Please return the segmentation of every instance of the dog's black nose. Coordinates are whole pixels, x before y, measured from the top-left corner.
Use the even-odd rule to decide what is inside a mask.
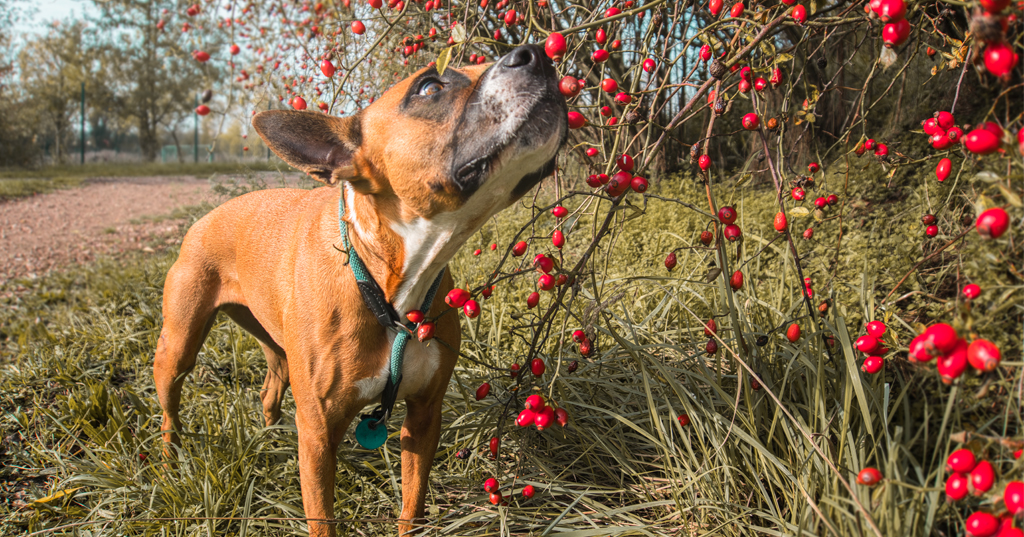
[[[525,45],[517,48],[500,60],[499,67],[506,69],[524,69],[532,71],[539,72],[546,66],[552,64],[544,52],[538,45]]]

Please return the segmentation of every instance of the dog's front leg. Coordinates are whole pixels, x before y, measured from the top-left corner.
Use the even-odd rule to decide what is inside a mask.
[[[343,415],[338,416],[328,410],[330,405],[325,401],[300,401],[297,398],[296,421],[298,432],[298,455],[303,506],[306,518],[311,519],[308,523],[309,537],[335,537],[335,523],[315,521],[334,518],[333,509],[337,450],[344,432],[354,417],[355,410],[349,412],[347,408]],[[295,391],[296,395],[303,392]]]
[[[403,424],[401,437],[402,457],[402,495],[403,507],[400,517],[399,536],[417,527],[412,524],[424,515],[425,498],[428,488],[428,477],[437,448],[440,435],[443,392],[437,396],[427,399],[407,399],[407,414]]]

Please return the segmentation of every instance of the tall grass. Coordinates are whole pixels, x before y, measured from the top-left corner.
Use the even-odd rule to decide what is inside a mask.
[[[833,305],[826,316],[808,316],[789,255],[771,228],[774,192],[728,182],[718,196],[739,209],[745,236],[742,255],[729,258],[746,272],[745,288],[733,294],[720,279],[707,280],[714,254],[695,240],[708,218],[677,204],[651,198],[615,213],[612,232],[594,252],[598,275],[567,292],[574,304],[554,315],[540,351],[548,370],[541,379],[508,376],[510,363],[524,363],[539,315],[555,298],[546,293],[538,310],[525,309],[532,276],[502,281],[478,318],[464,323],[463,354],[445,400],[443,432],[428,495],[430,533],[440,535],[961,535],[965,515],[978,507],[999,508],[994,495],[949,505],[942,491],[946,453],[965,443],[994,463],[1004,477],[1020,476],[1024,463],[1012,460],[1010,449],[1022,440],[1021,278],[990,259],[1021,254],[1017,233],[997,246],[964,239],[917,271],[882,308],[882,299],[935,244],[925,241],[917,220],[927,204],[929,185],[914,175],[887,192],[866,174],[856,174],[849,184],[841,244],[836,221],[817,224],[815,240],[799,244],[819,302],[827,297]],[[0,315],[6,339],[0,384],[3,411],[0,534],[185,535],[291,535],[303,533],[292,400],[286,397],[284,425],[264,428],[259,393],[266,366],[256,341],[222,317],[215,326],[185,387],[183,417],[189,432],[175,467],[160,465],[159,412],[149,369],[159,330],[162,278],[174,257],[170,256],[110,260],[9,288]],[[393,535],[400,494],[399,448],[394,438],[379,451],[364,451],[348,438],[339,455],[335,509],[342,535]],[[1003,348],[1005,366],[990,376],[967,376],[950,388],[940,383],[932,365],[908,364],[904,347],[921,323],[954,317]],[[451,263],[459,285],[481,287],[534,209],[522,205],[496,216]],[[851,342],[872,318],[886,321],[893,352],[883,373],[864,375]],[[570,425],[541,432],[513,425],[526,393],[542,393],[570,413]],[[608,207],[597,202],[582,208],[560,261],[568,266]],[[665,180],[651,193],[700,202],[703,189],[685,177]],[[525,234],[537,237],[523,263],[545,247],[552,221],[541,216]],[[588,358],[580,357],[569,335],[580,327],[591,334],[598,350]],[[497,476],[510,505],[492,506],[482,488],[484,478]],[[987,293],[969,307],[956,297],[965,274]],[[706,355],[703,322],[714,315],[718,323],[718,354]],[[879,468],[886,480],[872,488],[856,485],[855,476],[866,465]],[[660,264],[668,251],[681,247],[679,267],[670,273]],[[789,323],[800,322],[804,335],[793,344],[783,334]],[[950,239],[959,227],[958,213],[940,216]],[[497,461],[488,459],[487,442],[495,435],[503,442]],[[482,381],[492,383],[492,395],[479,402],[471,394]],[[519,495],[527,483],[539,491],[532,501]],[[404,419],[401,403],[392,422]],[[546,189],[538,199],[555,199]]]

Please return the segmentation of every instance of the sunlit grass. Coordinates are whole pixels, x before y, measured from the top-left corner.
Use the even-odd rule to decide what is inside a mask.
[[[999,438],[1021,438],[1020,281],[992,262],[995,246],[968,240],[904,284],[909,295],[893,309],[873,308],[933,245],[922,238],[918,217],[925,203],[921,188],[903,187],[900,204],[886,203],[868,177],[857,177],[849,193],[842,247],[837,257],[838,221],[819,225],[814,240],[798,243],[817,292],[814,303],[831,298],[832,312],[820,321],[807,318],[791,261],[771,230],[772,192],[763,188],[722,186],[723,202],[737,205],[746,238],[741,261],[748,281],[728,308],[721,281],[705,282],[711,252],[686,248],[672,274],[661,264],[668,250],[694,245],[707,219],[676,204],[650,200],[644,212],[623,211],[595,259],[601,279],[581,283],[571,317],[559,313],[543,351],[548,366],[541,391],[570,412],[570,426],[540,433],[513,425],[529,384],[520,386],[506,374],[512,361],[522,363],[535,313],[551,304],[547,293],[537,311],[524,308],[535,278],[528,274],[498,286],[477,319],[464,323],[463,355],[445,400],[441,446],[431,475],[428,522],[437,535],[730,535],[867,535],[957,534],[966,515],[988,499],[948,505],[941,490],[951,435],[972,431],[972,447],[1008,473],[1021,470]],[[38,280],[11,283],[0,300],[2,422],[0,536],[88,522],[77,530],[114,535],[292,535],[303,532],[292,397],[285,398],[283,425],[264,428],[259,393],[266,365],[256,341],[224,318],[215,325],[185,386],[183,417],[189,432],[175,467],[161,465],[158,409],[150,367],[159,329],[162,278],[175,257],[171,254],[103,261]],[[956,305],[957,274],[966,275],[990,293],[974,304],[975,312],[991,312],[991,323],[973,328],[1004,347],[1005,367],[989,377],[969,376],[952,388],[940,384],[933,365],[911,366],[899,352],[917,323],[964,314]],[[394,437],[382,451],[366,452],[349,440],[340,448],[335,507],[342,535],[392,535],[397,514],[400,452]],[[481,287],[530,211],[522,207],[501,213],[451,263],[459,285]],[[851,343],[869,317],[886,321],[897,342],[884,374],[863,375]],[[651,192],[700,204],[702,189],[688,179],[674,179]],[[537,236],[524,260],[549,248],[552,219],[543,216],[527,234]],[[565,264],[588,242],[592,217],[584,215],[565,248]],[[598,342],[595,356],[581,358],[568,336],[586,326]],[[721,351],[707,357],[701,320],[717,317]],[[489,504],[481,483],[497,476],[511,505],[497,508]],[[855,485],[855,474],[864,466],[877,466],[887,480],[875,489]],[[777,328],[799,321],[805,336],[791,344]],[[487,459],[487,442],[496,435],[503,439],[498,462]],[[477,403],[472,392],[483,381],[491,381],[492,395]],[[519,495],[526,483],[539,490],[533,501]],[[401,404],[391,423],[400,424],[405,410]],[[684,412],[692,421],[684,428],[676,419]],[[28,487],[16,508],[13,492]],[[454,456],[463,448],[472,454],[466,461]],[[751,389],[752,373],[763,387]],[[748,336],[745,351],[736,333]]]

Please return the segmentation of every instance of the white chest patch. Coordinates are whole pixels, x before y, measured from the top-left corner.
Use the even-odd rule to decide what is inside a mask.
[[[424,344],[411,337],[406,346],[403,359],[402,378],[397,399],[401,400],[410,395],[416,394],[428,386],[439,365],[439,354],[438,343]],[[390,372],[390,362],[386,360],[384,366],[376,376],[358,380],[355,384],[359,391],[360,400],[370,400],[372,404],[376,405],[386,385]],[[388,342],[389,356],[396,334],[388,330]]]

